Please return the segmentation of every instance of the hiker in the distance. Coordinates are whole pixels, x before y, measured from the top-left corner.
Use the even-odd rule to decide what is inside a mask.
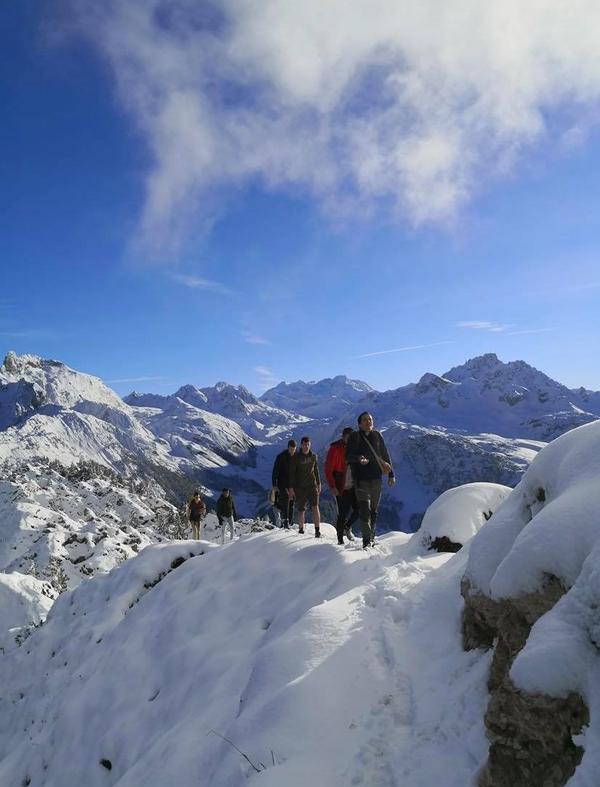
[[[316,539],[321,537],[320,525],[319,497],[321,490],[321,485],[318,467],[318,459],[311,449],[311,442],[309,437],[302,437],[300,451],[295,454],[290,462],[288,495],[295,500],[298,514],[299,533],[304,535],[305,513],[305,508],[307,501],[311,507]]]
[[[382,487],[382,474],[388,475],[388,486],[396,484],[394,472],[388,451],[381,433],[373,429],[374,422],[371,414],[366,410],[357,417],[359,429],[350,435],[346,447],[346,460],[350,466],[359,507],[364,548],[372,546],[375,542],[377,513]]]
[[[196,490],[187,505],[187,514],[192,530],[192,538],[196,540],[200,540],[202,534],[203,522],[206,512],[206,506],[201,497],[200,492]]]
[[[235,527],[234,523],[237,517],[234,501],[229,489],[225,488],[217,501],[216,512],[219,524],[221,528],[221,544],[225,544],[225,533],[226,525],[229,529],[231,542],[234,539]]]
[[[272,492],[276,495],[275,510],[279,515],[280,524],[284,529],[288,529],[293,521],[294,501],[293,497],[289,497],[288,490],[290,488],[289,473],[290,464],[296,451],[296,441],[290,438],[286,449],[278,454],[275,460],[272,472]]]
[[[349,438],[354,430],[350,427],[344,427],[340,439],[330,444],[325,463],[325,474],[329,488],[336,501],[338,511],[336,525],[338,544],[344,545],[344,534],[349,541],[353,541],[352,526],[359,516],[358,504],[349,467],[346,461],[346,446]]]

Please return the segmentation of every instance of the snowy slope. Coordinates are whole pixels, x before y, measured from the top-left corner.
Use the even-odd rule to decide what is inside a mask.
[[[283,532],[248,537],[223,548],[185,542],[151,547],[107,576],[96,578],[58,600],[43,627],[33,633],[24,645],[0,659],[0,682],[10,688],[0,700],[0,783],[73,787],[117,784],[121,787],[175,783],[180,787],[257,785],[301,787],[311,783],[334,786],[466,787],[486,753],[482,719],[488,654],[463,652],[460,645],[460,579],[467,555],[425,555],[400,534],[385,536],[377,552],[335,548],[333,529],[327,526],[325,543]],[[220,736],[225,736],[246,753],[253,766]]]

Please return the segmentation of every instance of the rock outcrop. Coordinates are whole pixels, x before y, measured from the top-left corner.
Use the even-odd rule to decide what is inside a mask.
[[[548,576],[540,591],[506,599],[494,600],[481,593],[473,592],[468,580],[463,580],[462,592],[465,602],[463,617],[463,645],[466,650],[495,647],[488,684],[490,699],[485,717],[486,732],[490,743],[488,760],[479,778],[479,787],[561,787],[572,776],[583,755],[583,749],[575,744],[573,739],[589,721],[588,709],[579,695],[571,694],[564,698],[556,698],[541,694],[529,694],[518,689],[510,679],[510,669],[516,657],[525,645],[531,629],[536,620],[549,611],[567,590],[556,577]]]

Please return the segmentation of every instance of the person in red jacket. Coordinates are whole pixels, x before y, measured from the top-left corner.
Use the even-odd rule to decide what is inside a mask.
[[[336,501],[338,513],[336,524],[338,544],[343,546],[345,534],[349,541],[354,539],[352,532],[352,525],[358,519],[359,513],[358,504],[351,477],[346,461],[346,445],[349,437],[353,430],[350,426],[343,429],[342,438],[330,444],[325,463],[325,473],[328,485]]]

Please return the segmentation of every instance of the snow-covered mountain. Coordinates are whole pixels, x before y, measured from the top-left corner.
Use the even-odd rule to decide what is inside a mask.
[[[29,355],[19,356],[9,351],[0,370],[0,463],[16,464],[28,461],[33,455],[64,463],[87,461],[96,462],[118,473],[129,473],[141,462],[147,469],[154,466],[176,471],[178,466],[169,453],[168,446],[155,438],[136,418],[131,408],[99,379],[76,371],[59,362]]]
[[[305,415],[311,418],[328,418],[338,416],[361,400],[366,395],[374,390],[366,383],[340,375],[333,378],[327,378],[319,381],[287,383],[283,382],[265,392],[261,397],[261,401],[272,404],[288,411]]]
[[[168,411],[172,409],[174,400],[180,400],[202,412],[216,414],[228,419],[237,425],[253,438],[264,440],[288,428],[290,424],[301,423],[308,420],[297,411],[289,412],[258,399],[242,385],[234,386],[224,382],[220,382],[212,387],[198,388],[192,385],[184,385],[171,396],[159,396],[151,394],[142,394],[134,392],[125,398],[124,402],[137,407],[144,406]]]
[[[600,395],[584,390],[571,390],[521,360],[503,364],[493,352],[473,359],[439,376],[427,372],[417,383],[380,393],[372,392],[359,403],[373,412],[379,424],[395,419],[423,426],[441,426],[454,430],[463,430],[471,434],[491,433],[509,437],[531,438],[544,441],[552,439],[567,430],[600,417]]]

